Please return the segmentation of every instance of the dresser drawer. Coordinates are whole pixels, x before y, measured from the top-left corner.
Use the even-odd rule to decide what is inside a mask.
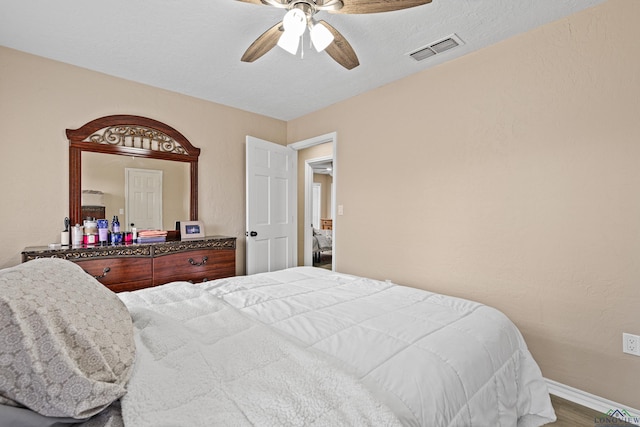
[[[236,272],[235,256],[236,238],[223,236],[210,236],[205,238],[185,241],[169,241],[161,243],[68,247],[56,248],[46,247],[27,247],[22,253],[22,262],[40,258],[53,257],[63,258],[78,264],[89,274],[95,277],[104,285],[114,292],[131,291],[174,281],[190,281],[194,283],[226,277],[234,276]]]
[[[153,259],[153,286],[175,281],[190,281],[194,283],[226,277],[235,276],[235,250],[219,249],[197,250],[158,256]]]
[[[103,259],[98,259],[78,261],[76,263],[82,267],[87,273],[91,275],[114,292],[129,291],[151,286],[153,282],[152,279],[152,258],[105,258]]]

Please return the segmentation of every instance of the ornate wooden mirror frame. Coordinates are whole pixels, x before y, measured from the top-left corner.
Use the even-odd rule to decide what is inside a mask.
[[[173,128],[161,122],[145,117],[130,115],[112,115],[99,118],[89,122],[77,129],[67,129],[66,134],[69,141],[69,216],[72,224],[81,223],[82,163],[82,151],[178,161],[190,163],[190,220],[194,221],[198,220],[198,158],[201,150],[195,147],[179,132]]]

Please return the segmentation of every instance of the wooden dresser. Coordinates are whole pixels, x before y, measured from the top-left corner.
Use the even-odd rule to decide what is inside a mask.
[[[22,262],[38,258],[51,257],[63,258],[76,263],[114,292],[130,291],[175,281],[189,281],[196,283],[235,275],[235,259],[236,237],[212,236],[200,240],[180,241],[172,241],[160,243],[99,246],[64,247],[57,249],[46,247],[27,247],[22,253]]]
[[[332,219],[321,219],[321,229],[324,230],[332,230]]]

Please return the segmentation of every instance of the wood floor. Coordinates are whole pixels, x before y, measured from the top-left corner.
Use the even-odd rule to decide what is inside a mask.
[[[556,412],[557,420],[555,423],[548,424],[548,426],[559,427],[584,427],[612,425],[626,427],[636,427],[632,424],[625,423],[621,421],[611,424],[602,421],[603,414],[591,409],[558,397],[551,394],[551,401]]]
[[[330,251],[326,251],[321,253],[320,258],[319,260],[314,260],[313,266],[317,267],[331,270],[332,268],[332,252]]]

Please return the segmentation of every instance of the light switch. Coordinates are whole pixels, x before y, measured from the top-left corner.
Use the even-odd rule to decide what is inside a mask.
[[[344,214],[344,210],[343,205],[338,205],[338,215],[342,215]]]

